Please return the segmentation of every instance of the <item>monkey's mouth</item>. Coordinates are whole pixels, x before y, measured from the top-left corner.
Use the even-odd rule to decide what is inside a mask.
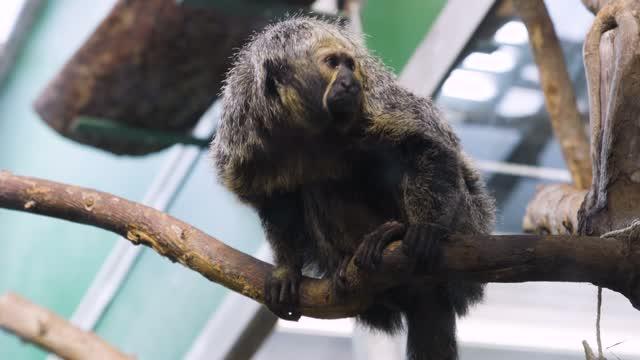
[[[350,120],[359,112],[361,104],[360,88],[356,88],[333,90],[328,95],[326,101],[327,110],[331,116],[332,120],[340,122]]]

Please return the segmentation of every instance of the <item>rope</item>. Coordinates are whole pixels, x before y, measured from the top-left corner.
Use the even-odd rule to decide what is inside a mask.
[[[602,288],[599,285],[597,295],[597,306],[596,329],[596,336],[598,352],[598,359],[600,360],[604,359],[602,344],[601,337],[601,325],[600,327],[602,308]]]

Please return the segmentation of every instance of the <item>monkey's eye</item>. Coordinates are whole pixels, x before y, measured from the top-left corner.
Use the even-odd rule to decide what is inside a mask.
[[[339,59],[334,55],[330,55],[326,57],[324,61],[330,67],[335,69],[336,68],[339,66]]]
[[[345,62],[346,66],[352,71],[356,70],[355,69],[355,63],[353,59],[349,57],[345,59]]]

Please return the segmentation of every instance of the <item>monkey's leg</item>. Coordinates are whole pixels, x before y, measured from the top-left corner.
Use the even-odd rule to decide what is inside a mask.
[[[355,264],[362,269],[370,270],[374,270],[380,265],[383,252],[386,246],[392,242],[401,238],[407,229],[405,225],[395,221],[390,221],[379,226],[376,230],[366,235],[356,251],[355,256]]]
[[[298,290],[300,284],[304,250],[304,231],[303,227],[304,221],[301,200],[298,193],[292,192],[273,194],[260,200],[257,207],[267,238],[274,252],[276,266],[265,282],[265,305],[275,314],[281,318],[288,320],[299,320],[300,314],[297,308],[299,295]]]

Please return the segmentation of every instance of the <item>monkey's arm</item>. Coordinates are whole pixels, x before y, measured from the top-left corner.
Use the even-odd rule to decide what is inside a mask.
[[[253,202],[257,209],[267,238],[273,250],[276,266],[265,282],[265,302],[271,311],[280,317],[289,320],[297,320],[300,316],[297,308],[299,284],[301,279],[301,270],[304,259],[304,229],[301,200],[297,193],[277,193]]]
[[[375,268],[380,262],[384,248],[392,241],[402,237],[405,252],[416,259],[420,267],[428,271],[438,265],[439,257],[439,242],[452,232],[452,226],[463,199],[463,179],[461,173],[459,151],[456,145],[449,142],[441,142],[425,136],[413,136],[401,144],[405,169],[400,184],[399,203],[405,218],[383,224],[374,232],[366,236],[356,255],[356,264],[366,268]]]
[[[406,253],[414,257],[427,268],[432,268],[437,265],[439,249],[438,243],[453,231],[452,226],[460,208],[463,192],[463,180],[460,170],[460,163],[459,152],[454,148],[438,142],[422,139],[414,143],[410,144],[407,152],[409,159],[409,168],[401,184],[402,200],[406,216],[407,228],[403,241],[403,245]]]

